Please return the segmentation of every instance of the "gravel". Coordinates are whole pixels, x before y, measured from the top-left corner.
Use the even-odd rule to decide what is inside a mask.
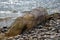
[[[12,37],[7,38],[6,40],[60,40],[60,19],[51,19],[46,22],[45,25],[43,25],[42,24],[33,28],[28,31],[26,31],[23,34]],[[4,27],[1,30],[2,33],[6,32],[6,30],[8,30],[10,28]],[[4,30],[4,31],[3,30]],[[3,32],[2,31],[3,31]],[[5,40],[5,39],[4,39]]]

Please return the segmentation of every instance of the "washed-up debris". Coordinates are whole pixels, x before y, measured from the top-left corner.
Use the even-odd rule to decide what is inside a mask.
[[[42,21],[46,22],[45,21],[48,17],[47,18],[48,14],[47,12],[44,8],[40,7],[38,8],[32,9],[32,11],[28,12],[29,11],[25,12],[23,13],[25,13],[22,17],[18,17],[15,21],[10,27],[12,27],[5,33],[5,37],[12,37],[18,35],[22,33],[26,30],[27,31],[33,27],[39,25],[37,24],[44,22]]]
[[[0,35],[1,40],[6,40],[4,39],[9,40],[59,40],[60,38],[60,26],[59,28],[60,22],[60,13],[57,13],[49,15],[49,17],[45,23],[42,23],[45,25],[40,24],[39,26],[34,27],[31,29],[27,31],[25,31],[21,34],[19,36],[19,34],[15,36],[11,37],[7,37],[3,36],[6,35],[4,34],[6,32],[0,34],[3,34],[5,35]],[[7,29],[8,32],[8,28],[4,27],[1,31],[5,29]],[[17,24],[17,26],[18,26],[18,25]],[[41,27],[41,28],[40,29],[40,27]],[[2,37],[3,37],[3,38],[2,39]]]

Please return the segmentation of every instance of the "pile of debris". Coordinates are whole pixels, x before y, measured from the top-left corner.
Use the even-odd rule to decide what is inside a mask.
[[[51,14],[49,19],[44,23],[41,23],[38,27],[34,27],[28,31],[25,31],[23,34],[12,37],[6,38],[6,40],[60,40],[60,13],[54,13],[56,14]],[[2,34],[3,33],[9,29],[10,28],[4,27],[1,29]],[[44,24],[44,25],[43,26],[43,24]],[[5,40],[5,39],[4,38],[4,40]]]

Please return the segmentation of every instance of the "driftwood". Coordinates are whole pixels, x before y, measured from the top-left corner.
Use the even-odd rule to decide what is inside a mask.
[[[29,11],[22,12],[25,13],[24,16],[20,17],[17,18],[14,23],[12,23],[11,27],[10,25],[11,28],[7,31],[3,37],[11,37],[21,34],[24,30],[28,30],[35,26],[36,26],[40,23],[44,21],[50,17],[47,17],[48,15],[47,11],[45,11],[47,10],[41,7],[33,9],[32,10],[32,11],[27,12]],[[0,35],[0,37],[1,37],[1,36]]]

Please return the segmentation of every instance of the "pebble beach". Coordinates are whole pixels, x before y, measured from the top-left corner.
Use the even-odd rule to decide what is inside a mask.
[[[48,14],[50,15],[50,14],[54,14],[54,13],[60,13],[60,0],[46,0],[44,1],[44,0],[0,0],[0,18],[1,20],[0,20],[0,32],[1,34],[4,34],[10,27],[9,27],[11,25],[11,23],[13,23],[15,21],[16,17],[21,16],[22,15],[21,12],[24,12],[24,11],[29,11],[35,8],[37,8],[37,7],[42,7],[47,9]],[[21,35],[17,35],[13,37],[5,38],[3,40],[60,40],[60,17],[59,18],[55,18],[53,17],[51,19],[48,20],[45,23],[43,22],[40,24],[38,26],[34,27],[32,29],[30,29],[31,30],[25,31]],[[3,19],[7,17],[8,18],[7,20]],[[14,11],[17,11],[14,13]],[[9,18],[10,16],[11,18]],[[2,19],[1,18],[2,18]],[[3,35],[2,35],[3,36]]]
[[[34,27],[28,31],[23,32],[21,35],[19,35],[12,37],[6,38],[3,40],[60,40],[60,17],[58,18],[52,18],[48,20],[44,23],[43,23],[38,26]],[[3,27],[1,30],[2,33],[6,32],[9,28],[7,27]]]

